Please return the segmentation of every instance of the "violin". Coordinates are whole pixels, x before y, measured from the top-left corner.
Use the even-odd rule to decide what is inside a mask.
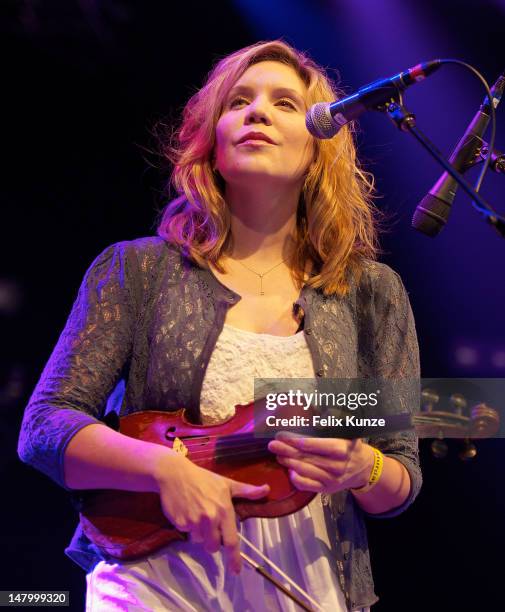
[[[226,477],[258,486],[267,483],[270,487],[269,493],[258,501],[235,497],[233,503],[237,517],[242,521],[250,517],[267,518],[281,517],[296,512],[311,502],[317,493],[297,490],[289,479],[288,470],[277,462],[276,455],[268,450],[267,445],[272,438],[254,436],[254,401],[246,405],[237,405],[235,414],[225,422],[213,425],[196,425],[189,422],[184,408],[174,412],[154,411],[145,411],[128,414],[119,419],[119,433],[148,442],[160,444],[175,450],[184,448],[186,456],[199,466]],[[80,491],[80,520],[84,533],[101,551],[114,558],[125,560],[133,560],[154,552],[172,541],[186,539],[187,535],[178,531],[168,520],[162,510],[159,495],[155,493],[114,490]]]

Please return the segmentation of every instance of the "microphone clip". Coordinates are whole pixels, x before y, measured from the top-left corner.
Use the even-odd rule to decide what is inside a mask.
[[[399,92],[398,100],[392,100],[385,105],[383,109],[378,109],[384,111],[395,125],[403,132],[409,132],[411,129],[416,127],[416,119],[414,113],[408,110],[403,103],[401,92]]]

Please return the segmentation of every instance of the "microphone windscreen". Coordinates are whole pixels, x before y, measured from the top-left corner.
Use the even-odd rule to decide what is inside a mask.
[[[437,236],[446,224],[451,210],[451,204],[429,193],[428,193],[419,204],[415,210],[412,221],[412,227],[426,235],[432,237]]]
[[[337,134],[341,126],[337,126],[334,122],[330,112],[330,103],[316,103],[306,112],[306,125],[307,129],[315,138],[322,139],[330,139]]]

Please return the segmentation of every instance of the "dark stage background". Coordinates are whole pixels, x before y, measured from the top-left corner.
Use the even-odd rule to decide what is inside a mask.
[[[2,194],[3,252],[0,280],[0,320],[2,340],[0,401],[3,481],[2,524],[3,568],[0,589],[63,589],[71,592],[72,611],[84,608],[85,574],[63,554],[77,520],[66,493],[51,481],[18,461],[16,447],[22,411],[64,324],[84,273],[96,255],[113,242],[154,234],[156,215],[163,203],[161,188],[165,175],[158,169],[150,129],[160,118],[175,119],[188,96],[200,85],[214,59],[258,40],[283,37],[330,68],[338,69],[347,91],[434,57],[457,57],[477,67],[491,84],[504,68],[505,0],[422,1],[301,1],[144,2],[129,0],[3,0],[0,7],[3,52],[2,97],[7,103],[2,125],[3,163]],[[503,331],[505,242],[474,212],[467,197],[459,193],[448,225],[439,237],[431,240],[409,228],[414,207],[440,174],[438,166],[406,135],[399,133],[385,117],[370,113],[361,120],[360,153],[377,179],[381,207],[392,215],[389,233],[383,238],[384,260],[400,273],[409,292],[416,319],[424,376],[505,377],[505,335]],[[451,441],[447,459],[434,460],[427,441],[421,441],[425,485],[415,505],[397,519],[368,522],[376,590],[381,599],[376,612],[415,610],[485,610],[503,606],[503,571],[505,488],[502,440],[478,442],[478,456],[467,464],[457,459],[458,443]],[[416,112],[419,126],[448,155],[483,99],[483,89],[469,73],[451,65],[407,92],[408,107]],[[488,174],[482,194],[503,213],[505,178]],[[504,109],[498,108],[497,148],[505,148]]]

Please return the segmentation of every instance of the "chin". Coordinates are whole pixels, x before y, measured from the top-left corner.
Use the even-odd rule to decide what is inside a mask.
[[[266,180],[277,180],[283,177],[274,174],[267,164],[246,164],[248,165],[243,165],[239,168],[235,168],[231,171],[221,174],[226,182],[236,184],[246,183],[251,181]]]

